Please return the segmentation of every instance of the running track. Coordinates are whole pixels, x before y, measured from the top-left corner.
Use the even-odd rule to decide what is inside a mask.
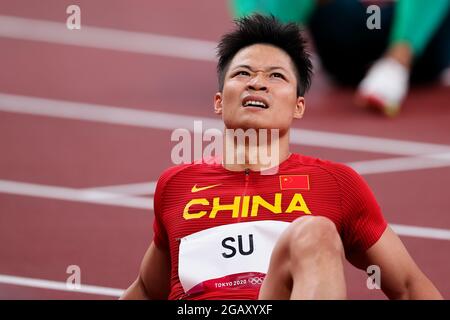
[[[65,27],[66,7],[74,2],[57,0],[34,1],[0,0],[0,295],[0,299],[115,299],[136,277],[141,259],[152,238],[152,198],[154,182],[162,170],[170,165],[171,131],[179,127],[193,128],[194,118],[214,126],[219,121],[212,112],[212,97],[216,90],[214,46],[220,35],[231,26],[224,1],[193,0],[184,2],[169,0],[152,5],[147,1],[75,1],[81,8],[82,30],[69,31]],[[417,263],[437,286],[446,298],[450,298],[449,264],[450,242],[449,190],[450,180],[450,87],[442,85],[413,89],[399,119],[389,120],[353,107],[351,90],[335,87],[319,70],[307,99],[307,112],[304,120],[298,121],[292,139],[293,151],[348,163],[363,175],[372,188],[388,221],[399,234]],[[355,299],[384,299],[380,291],[366,289],[366,274],[346,265],[349,297]],[[68,265],[78,265],[81,269],[81,290],[71,290],[65,285]]]

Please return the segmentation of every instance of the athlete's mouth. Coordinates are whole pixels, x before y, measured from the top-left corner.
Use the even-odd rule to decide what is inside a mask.
[[[243,99],[242,104],[243,107],[256,107],[260,108],[265,109],[269,108],[269,105],[265,99],[259,96],[248,96]]]

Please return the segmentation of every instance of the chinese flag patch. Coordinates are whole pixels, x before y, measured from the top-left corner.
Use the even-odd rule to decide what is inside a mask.
[[[307,175],[281,175],[280,177],[279,175],[280,183],[280,189],[282,190],[295,189],[308,190],[310,189],[309,182],[309,176]]]

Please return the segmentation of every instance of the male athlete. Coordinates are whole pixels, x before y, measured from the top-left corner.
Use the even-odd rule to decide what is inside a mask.
[[[214,113],[221,115],[226,129],[278,130],[279,139],[268,139],[268,144],[277,143],[277,151],[269,155],[276,158],[275,165],[268,166],[260,161],[250,162],[247,153],[244,163],[223,161],[219,163],[205,161],[168,168],[159,178],[154,199],[154,239],[143,259],[139,275],[123,295],[123,299],[346,299],[346,287],[343,266],[344,257],[363,271],[370,265],[377,265],[381,272],[381,288],[390,299],[439,299],[443,297],[413,261],[397,235],[389,228],[369,187],[359,175],[347,166],[289,152],[289,131],[293,120],[302,118],[305,108],[304,95],[310,84],[312,69],[304,38],[295,24],[282,24],[273,18],[254,15],[237,21],[237,28],[223,37],[220,42],[218,67],[219,89],[214,98]],[[235,148],[230,151],[236,157],[240,151]],[[231,143],[230,139],[225,139],[224,145]]]

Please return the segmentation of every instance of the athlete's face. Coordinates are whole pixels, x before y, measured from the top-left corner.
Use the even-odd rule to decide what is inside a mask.
[[[297,82],[295,70],[291,59],[287,53],[276,47],[264,44],[256,44],[241,49],[233,58],[225,75],[223,91],[215,94],[215,112],[222,115],[226,128],[232,129],[243,128],[241,129],[255,128],[280,129],[280,133],[288,131],[294,118],[301,118],[305,109],[304,98],[297,96]]]

